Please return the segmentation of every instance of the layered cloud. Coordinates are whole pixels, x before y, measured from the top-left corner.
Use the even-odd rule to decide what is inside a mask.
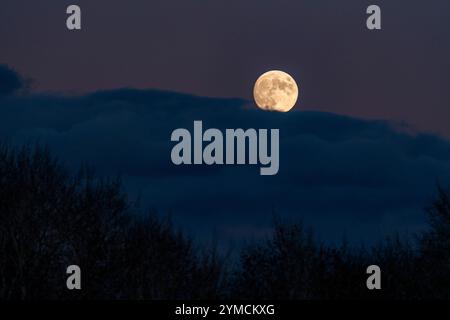
[[[436,183],[450,184],[450,142],[434,135],[407,132],[388,122],[363,120],[329,113],[300,111],[295,111],[284,114],[260,111],[247,101],[238,99],[214,99],[161,91],[125,89],[97,92],[81,96],[71,96],[52,94],[10,95],[15,90],[9,89],[0,101],[0,136],[19,144],[37,140],[48,145],[57,156],[73,167],[86,163],[94,166],[101,175],[121,175],[131,199],[140,199],[142,208],[155,208],[162,213],[170,212],[177,224],[187,229],[199,238],[208,238],[214,233],[225,239],[257,238],[269,231],[272,212],[312,225],[322,239],[332,241],[340,239],[344,234],[354,241],[374,241],[397,230],[415,230],[422,227],[424,220],[423,208],[428,204],[434,194]],[[171,132],[178,127],[192,130],[194,120],[202,120],[204,128],[280,128],[280,171],[276,176],[259,176],[259,166],[174,166],[169,158],[173,144],[170,140]],[[13,77],[0,69],[0,79],[7,79],[1,88],[15,88]]]
[[[6,65],[0,64],[0,97],[9,95],[14,93],[26,87],[26,81],[16,72],[10,68]]]

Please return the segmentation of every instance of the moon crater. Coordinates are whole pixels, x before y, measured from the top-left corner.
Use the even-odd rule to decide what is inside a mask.
[[[272,111],[287,112],[293,108],[298,98],[298,87],[294,79],[288,74],[282,71],[276,70],[272,70],[261,75],[257,80],[254,87],[254,99],[259,108]]]

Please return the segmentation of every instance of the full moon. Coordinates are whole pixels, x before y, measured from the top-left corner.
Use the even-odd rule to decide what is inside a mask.
[[[294,79],[288,74],[282,71],[277,70],[273,70],[265,73],[260,76],[255,83],[253,92],[255,101],[260,109],[273,111],[286,112],[293,108],[298,98],[298,87]]]

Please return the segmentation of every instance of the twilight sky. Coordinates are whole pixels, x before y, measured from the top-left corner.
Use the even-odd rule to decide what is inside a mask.
[[[0,63],[6,63],[23,74],[35,79],[34,89],[77,93],[122,87],[167,89],[204,96],[250,98],[253,84],[259,74],[273,68],[283,69],[293,75],[299,84],[301,92],[300,109],[332,112],[366,118],[378,118],[410,123],[413,127],[441,134],[450,137],[449,115],[450,91],[447,87],[450,82],[450,20],[447,15],[450,5],[446,0],[421,1],[417,0],[377,1],[354,0],[342,1],[237,0],[219,1],[152,0],[40,1],[2,0],[0,14]],[[81,6],[83,17],[83,31],[70,33],[65,27],[65,7],[75,3]],[[370,33],[365,27],[365,8],[374,2],[382,7],[383,31]]]
[[[98,0],[60,1],[2,0],[0,14],[0,138],[19,144],[37,140],[48,145],[54,154],[74,168],[88,162],[106,176],[121,175],[132,200],[139,197],[143,208],[153,208],[163,213],[171,212],[178,224],[207,239],[215,230],[222,239],[238,239],[265,235],[270,228],[272,211],[295,220],[303,219],[325,240],[338,240],[345,234],[354,241],[374,241],[397,230],[416,230],[424,226],[423,209],[432,199],[437,181],[450,186],[450,33],[449,4],[448,0],[344,1],[231,0],[225,1],[197,0]],[[191,129],[194,120],[203,120],[205,128],[280,128],[280,174],[269,177],[260,177],[258,168],[251,166],[175,167],[170,161],[170,133],[179,126]],[[300,101],[291,113],[281,114],[260,111],[249,102],[255,78],[269,69],[281,69],[291,74],[300,86]],[[70,33],[65,26],[66,6],[76,3],[82,7],[83,31]],[[383,30],[370,33],[365,27],[365,8],[373,2],[381,6]],[[33,78],[32,90],[27,92],[25,78]]]

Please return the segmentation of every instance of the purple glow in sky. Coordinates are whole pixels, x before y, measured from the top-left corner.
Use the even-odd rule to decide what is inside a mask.
[[[421,130],[429,131],[450,137],[450,91],[448,87],[450,83],[450,19],[445,15],[450,9],[450,4],[446,0],[420,1],[376,1],[382,9],[383,30],[372,32],[365,28],[366,8],[370,3],[358,0],[340,1],[237,0],[221,1],[111,0],[75,1],[82,8],[83,30],[72,33],[65,28],[65,8],[74,1],[51,1],[2,0],[0,14],[0,61],[35,79],[34,89],[79,93],[117,87],[156,88],[192,93],[203,96],[251,98],[254,81],[262,73],[270,69],[280,69],[289,72],[298,82],[301,93],[298,108],[306,110],[320,110],[372,119],[377,118],[405,122]]]

